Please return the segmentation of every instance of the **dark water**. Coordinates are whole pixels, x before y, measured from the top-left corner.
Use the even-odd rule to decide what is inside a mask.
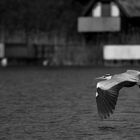
[[[117,73],[125,71],[125,68],[87,68],[53,69],[29,68],[18,68],[20,69],[12,68],[0,69],[0,140],[113,140],[140,140],[140,90],[138,87],[126,88],[122,89],[117,103],[116,109],[113,115],[109,118],[105,120],[101,120],[98,118],[96,104],[95,100],[96,82],[94,79],[95,77],[100,76],[105,73]]]

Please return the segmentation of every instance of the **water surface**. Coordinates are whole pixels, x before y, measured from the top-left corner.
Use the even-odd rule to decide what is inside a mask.
[[[96,103],[95,98],[96,86],[96,82],[95,77],[100,76],[106,73],[117,73],[125,71],[125,68],[67,68],[57,69],[35,68],[8,68],[4,69],[0,69],[0,138],[2,140],[113,140],[111,139],[118,140],[122,139],[125,140],[140,140],[140,89],[137,87],[127,88],[121,89],[115,112],[111,117],[105,120],[100,120],[97,113]]]

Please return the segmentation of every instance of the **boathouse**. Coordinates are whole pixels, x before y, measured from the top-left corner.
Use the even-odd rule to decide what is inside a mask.
[[[130,52],[138,52],[138,50],[136,49],[134,51],[130,50],[133,49],[130,47],[137,46],[133,48],[136,48],[138,48],[138,46],[140,47],[140,18],[140,11],[138,7],[139,6],[134,3],[129,1],[113,0],[91,0],[88,5],[84,8],[82,14],[78,18],[78,29],[77,27],[78,32],[82,34],[85,38],[88,47],[88,44],[92,45],[95,49],[95,52],[97,52],[96,48],[97,49],[99,50],[99,54],[102,56],[102,60],[106,59],[108,57],[104,57],[105,52],[108,53],[105,50],[109,44],[109,47],[117,46],[122,47],[125,52],[127,51],[129,56],[132,54]],[[113,63],[115,61],[116,63],[115,55],[114,60],[112,56]],[[137,58],[138,62],[140,58],[140,54]],[[131,61],[132,61],[133,57],[130,57]],[[126,61],[124,56],[123,60]],[[136,54],[134,53],[133,53],[134,56]],[[127,60],[129,60],[129,58],[126,59]]]

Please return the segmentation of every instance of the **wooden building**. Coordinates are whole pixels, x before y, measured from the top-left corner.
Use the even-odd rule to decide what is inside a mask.
[[[78,31],[81,32],[119,32],[126,29],[127,31],[129,30],[128,27],[130,27],[132,28],[136,26],[139,26],[140,20],[140,12],[134,13],[121,3],[117,0],[91,0],[91,1],[87,7],[85,9],[82,14],[83,15],[78,18]]]
[[[83,14],[83,17],[80,17],[78,21],[78,31],[81,32],[111,32],[120,31],[120,25],[121,20],[120,16],[120,12],[125,13],[122,9],[124,8],[120,8],[115,1],[109,0],[92,0],[91,2],[85,10]]]
[[[87,46],[90,44],[91,45],[92,45],[96,53],[98,48],[99,52],[99,53],[102,58],[101,58],[103,61],[103,47],[107,45],[113,44],[114,45],[125,45],[123,46],[130,45],[139,45],[140,43],[140,12],[139,8],[130,1],[128,0],[127,4],[120,0],[91,0],[88,5],[87,5],[83,11],[82,15],[78,17],[78,32],[84,35],[86,40]]]
[[[118,0],[91,0],[87,7],[86,6],[81,16],[79,16],[78,21],[78,32],[83,33],[111,33],[112,35],[117,33],[117,37],[119,35],[119,38],[118,38],[120,41],[123,35],[124,44],[128,42],[126,41],[128,40],[124,40],[125,37],[130,35],[132,37],[133,32],[135,35],[139,34],[140,30],[140,10],[136,10],[139,8],[132,7],[135,8],[135,11],[131,9],[133,8],[129,6],[132,4],[130,2],[128,7],[128,5],[125,5]],[[137,43],[136,40],[135,38],[134,42]],[[120,36],[119,32],[120,33],[122,34]]]

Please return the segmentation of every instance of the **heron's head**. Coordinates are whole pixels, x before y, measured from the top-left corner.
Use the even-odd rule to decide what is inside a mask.
[[[103,76],[95,78],[98,79],[103,79],[107,80],[111,79],[112,75],[110,74],[106,74]]]

